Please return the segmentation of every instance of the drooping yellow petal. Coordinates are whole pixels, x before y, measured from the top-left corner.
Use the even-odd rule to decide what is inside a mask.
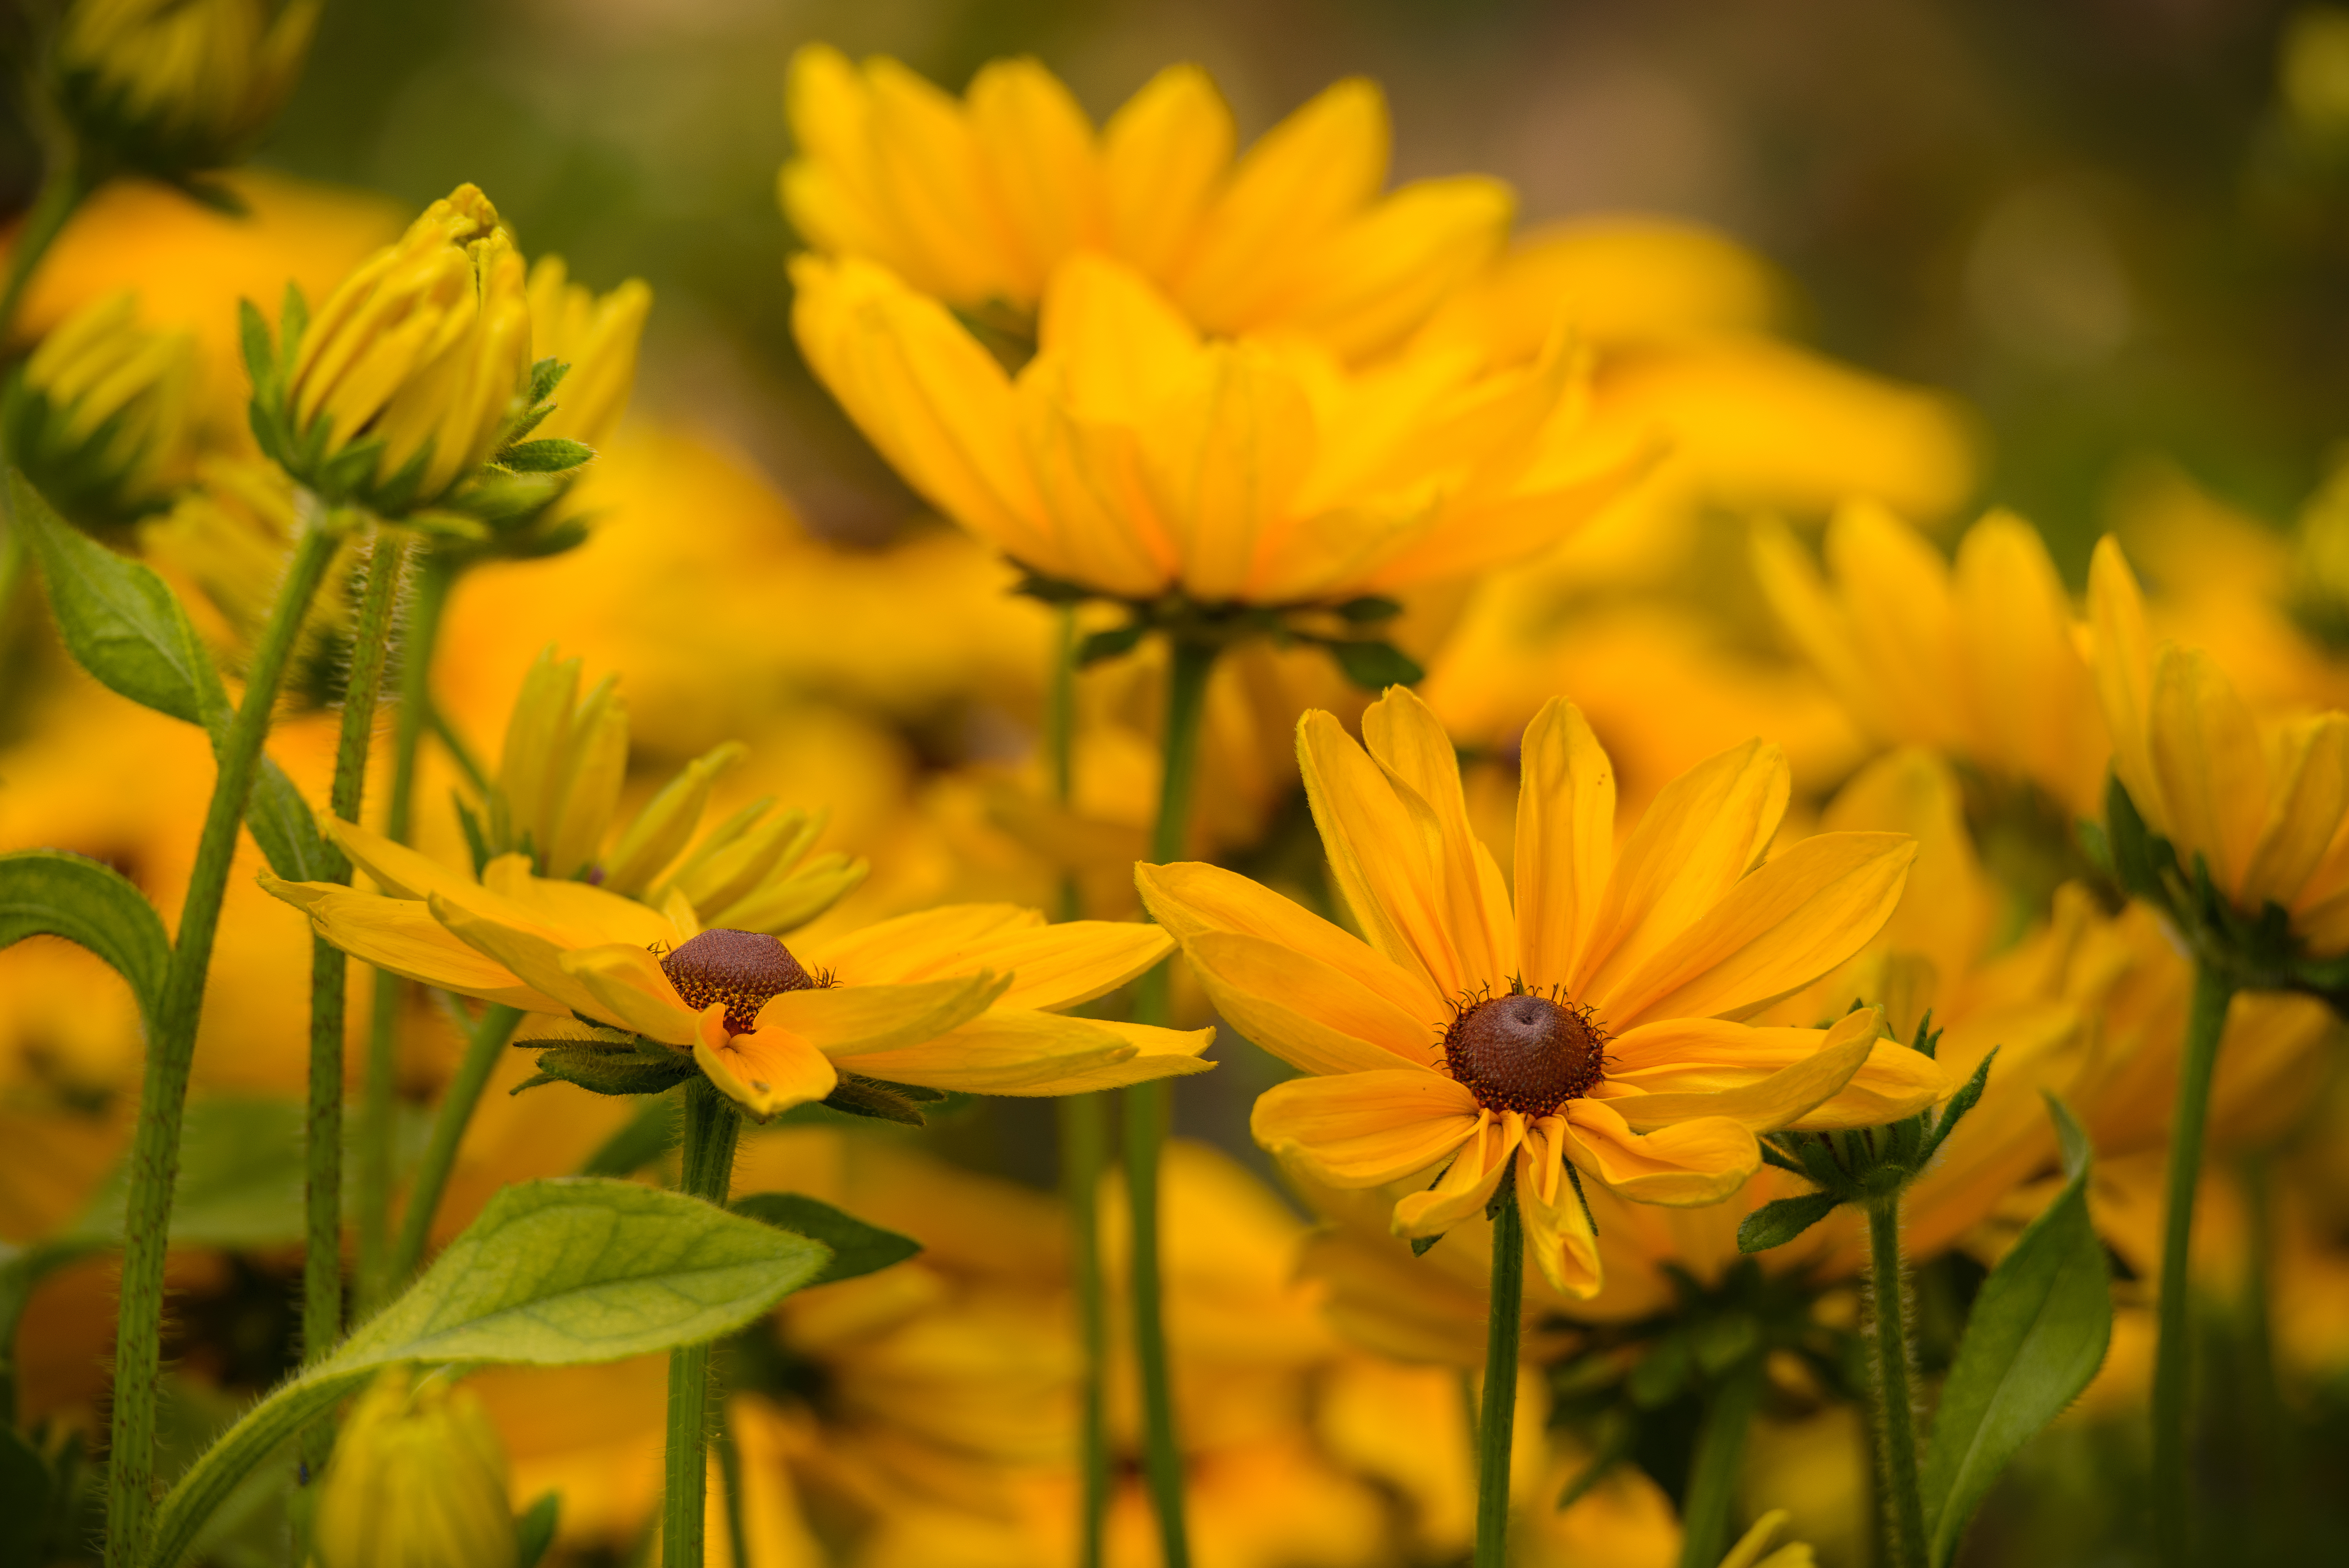
[[[1367,750],[1405,797],[1424,803],[1433,820],[1446,924],[1464,969],[1464,985],[1502,985],[1516,971],[1517,942],[1508,891],[1491,855],[1471,830],[1454,743],[1425,703],[1406,686],[1395,686],[1365,711],[1361,723]]]
[[[1867,1059],[1840,1090],[1788,1125],[1795,1130],[1826,1131],[1880,1126],[1915,1115],[1951,1092],[1957,1086],[1951,1071],[1902,1042],[1879,1038],[1873,1040]]]
[[[584,991],[593,1001],[577,1010],[608,1018],[647,1037],[671,1045],[690,1045],[697,1039],[700,1016],[688,1007],[655,958],[644,947],[620,943],[557,953],[556,962],[576,991]]]
[[[1707,1091],[1626,1094],[1607,1100],[1634,1131],[1644,1132],[1702,1117],[1726,1117],[1757,1134],[1788,1128],[1842,1090],[1869,1057],[1880,1016],[1871,1009],[1848,1015],[1829,1030],[1818,1034],[1818,1048],[1761,1078],[1739,1087]]]
[[[1436,1033],[1352,985],[1334,969],[1264,939],[1211,931],[1185,944],[1195,972],[1220,1016],[1250,1041],[1307,1072],[1341,1075],[1392,1069],[1400,1059],[1423,1063],[1433,1059]]]
[[[422,984],[536,1013],[565,1014],[569,1008],[521,980],[511,970],[470,946],[440,923],[423,902],[361,892],[331,882],[286,882],[264,872],[259,880],[265,891],[305,911],[320,936],[341,950],[369,964]]]
[[[533,876],[524,856],[501,856],[483,870],[482,885],[528,913],[540,927],[577,946],[620,941],[647,947],[654,943],[676,944],[681,935],[667,915],[635,901],[580,882]]]
[[[1530,1124],[1519,1152],[1516,1174],[1516,1200],[1524,1220],[1526,1251],[1551,1288],[1572,1299],[1587,1300],[1597,1294],[1603,1281],[1600,1254],[1588,1212],[1568,1171],[1564,1157],[1566,1125],[1562,1118],[1547,1116]]]
[[[1586,1098],[1569,1100],[1564,1108],[1568,1158],[1628,1200],[1670,1206],[1695,1206],[1720,1202],[1731,1195],[1760,1167],[1759,1148],[1752,1132],[1733,1119],[1717,1117],[1682,1121],[1644,1135],[1633,1131],[1613,1102]]]
[[[1474,1130],[1453,1161],[1431,1188],[1404,1195],[1395,1205],[1390,1223],[1395,1234],[1415,1238],[1435,1236],[1484,1211],[1527,1131],[1524,1117],[1514,1110],[1496,1113],[1480,1107],[1469,1125]]]
[[[366,873],[387,894],[395,898],[421,901],[433,892],[471,886],[472,880],[408,847],[327,813],[322,813],[317,820],[322,833],[348,857],[356,869]]]
[[[1520,974],[1531,986],[1562,982],[1578,972],[1611,869],[1616,792],[1612,765],[1578,709],[1563,698],[1551,698],[1524,732],[1516,837],[1516,908]]]
[[[920,1044],[854,1057],[852,1070],[869,1076],[948,1090],[1016,1096],[1053,1096],[1095,1090],[1211,1070],[1216,1064],[1198,1058],[1215,1030],[1178,1031],[999,1007]]]
[[[1199,861],[1136,865],[1136,884],[1144,903],[1159,923],[1186,944],[1208,930],[1256,937],[1306,956],[1340,973],[1353,985],[1387,1003],[1403,1016],[1433,1024],[1445,1016],[1447,999],[1419,970],[1399,964],[1338,926],[1237,873]]]
[[[1477,1130],[1479,1109],[1468,1090],[1450,1078],[1428,1069],[1396,1068],[1290,1080],[1274,1086],[1257,1099],[1251,1117],[1251,1131],[1258,1143],[1277,1155],[1299,1161],[1318,1178],[1340,1188],[1379,1186],[1422,1171],[1456,1149]]]
[[[1012,976],[981,969],[978,974],[912,984],[847,985],[781,992],[769,999],[758,1012],[758,1027],[788,1029],[833,1057],[903,1048],[932,1038],[979,1016],[1009,988]]]
[[[827,1057],[811,1043],[785,1029],[761,1029],[746,1035],[729,1036],[719,1017],[710,1017],[709,1026],[696,1032],[693,1047],[695,1060],[713,1084],[762,1120],[793,1106],[824,1099],[838,1085],[838,1073]],[[713,1004],[709,1013],[722,1016],[723,1004]]]
[[[1439,995],[1453,997],[1472,985],[1445,925],[1442,885],[1431,819],[1414,817],[1384,775],[1329,713],[1314,710],[1300,717],[1298,733],[1299,759],[1308,795],[1336,884],[1371,944],[1390,958],[1427,976]]]
[[[1916,843],[1905,834],[1841,832],[1807,838],[1731,887],[1717,903],[1636,971],[1617,979],[1605,975],[1580,993],[1612,1026],[1630,1026],[1648,1017],[1740,1016],[1799,989],[1849,957],[1877,934],[1898,902]]]

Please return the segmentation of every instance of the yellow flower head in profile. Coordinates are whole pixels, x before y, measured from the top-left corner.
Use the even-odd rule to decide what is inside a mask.
[[[2170,843],[2183,875],[2207,874],[2211,891],[2240,914],[2256,922],[2271,907],[2288,913],[2290,934],[2315,956],[2349,951],[2349,716],[2336,711],[2262,724],[2216,660],[2204,651],[2154,641],[2141,591],[2116,542],[2108,535],[2098,543],[2091,565],[2089,606],[2094,631],[2095,682],[2113,739],[2113,771],[2148,831]]]
[[[149,326],[140,321],[137,295],[126,290],[101,296],[73,313],[43,338],[26,363],[21,382],[9,396],[6,418],[13,458],[61,511],[96,523],[122,522],[171,503],[172,492],[191,477],[197,442],[200,370],[196,345],[191,333]]]
[[[1699,766],[1666,788],[1618,852],[1611,766],[1576,708],[1554,699],[1525,731],[1514,896],[1469,823],[1453,743],[1418,698],[1398,687],[1366,712],[1360,746],[1325,712],[1299,723],[1300,766],[1334,877],[1364,941],[1234,873],[1199,863],[1141,868],[1143,899],[1179,942],[1221,1013],[1237,1030],[1309,1074],[1260,1098],[1252,1122],[1257,1140],[1328,1186],[1360,1189],[1442,1172],[1393,1206],[1397,1233],[1429,1238],[1483,1211],[1511,1166],[1530,1249],[1553,1288],[1586,1299],[1601,1285],[1598,1246],[1578,1188],[1584,1176],[1634,1202],[1691,1206],[1726,1199],[1760,1166],[1757,1131],[1874,1126],[1917,1111],[1942,1092],[1942,1075],[1926,1057],[1879,1037],[1875,1011],[1853,1012],[1830,1028],[1751,1026],[1740,1021],[1845,961],[1875,934],[1897,903],[1915,846],[1899,833],[1821,833],[1764,860],[1788,799],[1788,768],[1777,748],[1752,741]]]
[[[633,389],[640,339],[653,297],[647,284],[632,278],[601,296],[571,280],[560,257],[546,256],[533,264],[528,276],[527,301],[534,354],[558,360],[568,367],[554,394],[554,410],[533,432],[600,446],[618,422]]]
[[[1207,339],[1145,278],[1119,263],[1084,254],[1057,271],[1043,298],[1039,352],[1013,378],[943,306],[868,261],[797,259],[794,327],[811,366],[897,471],[944,512],[1036,573],[1108,596],[1143,602],[1177,589],[1200,604],[1284,605],[1330,602],[1471,573],[1529,555],[1590,515],[1629,482],[1641,458],[1579,440],[1584,407],[1580,363],[1557,346],[1536,364],[1487,374],[1471,350],[1407,356],[1357,374],[1298,339]]]
[[[2069,595],[2036,530],[2013,514],[1993,511],[1964,535],[1953,568],[1924,537],[1878,505],[1856,501],[1836,513],[1824,541],[1833,583],[1823,581],[1806,553],[1784,527],[1764,527],[1754,539],[1756,573],[1786,632],[1861,725],[1887,745],[1921,745],[1996,777],[2033,786],[2071,817],[2099,815],[2108,747]]]
[[[342,1425],[323,1484],[316,1522],[316,1550],[323,1568],[512,1568],[516,1541],[504,1449],[481,1402],[467,1389],[453,1388],[442,1374],[419,1379],[401,1367],[381,1373],[359,1398]]]
[[[490,457],[529,387],[533,353],[524,265],[487,198],[469,183],[427,209],[400,239],[357,267],[301,330],[284,391],[288,449],[275,453],[297,477],[334,500],[351,494],[394,511],[429,502]]]
[[[556,661],[551,647],[542,653],[526,676],[510,718],[498,772],[488,791],[484,814],[466,823],[481,862],[516,852],[529,859],[536,874],[558,881],[583,880],[659,909],[678,893],[710,924],[776,935],[809,923],[865,878],[867,862],[833,851],[809,853],[825,826],[826,813],[776,809],[771,796],[751,803],[694,841],[716,781],[746,754],[739,742],[726,742],[691,763],[657,794],[615,839],[611,834],[627,768],[630,728],[614,676],[580,696],[581,660]]]
[[[62,102],[83,136],[133,165],[166,174],[217,167],[234,160],[254,142],[282,106],[300,74],[322,5],[316,0],[77,0],[64,18],[57,46]]]
[[[270,892],[306,911],[320,936],[361,960],[426,985],[547,1016],[523,1027],[527,1044],[556,1040],[613,1045],[631,1038],[688,1057],[715,1085],[759,1119],[832,1095],[850,1073],[941,1090],[1054,1096],[1206,1069],[1197,1057],[1213,1031],[1186,1032],[1056,1016],[1119,986],[1155,964],[1173,944],[1147,925],[1088,921],[1046,925],[1040,913],[1006,905],[947,906],[790,948],[768,934],[703,926],[685,895],[673,888],[659,910],[586,882],[540,879],[520,853],[490,861],[479,883],[385,839],[330,818],[321,825],[383,892],[262,879]]]
[[[1368,80],[1342,80],[1303,107],[1238,158],[1232,113],[1204,72],[1190,64],[1165,68],[1097,131],[1062,84],[1033,59],[998,60],[979,71],[960,102],[886,57],[854,65],[828,45],[805,46],[792,60],[786,104],[800,153],[781,173],[781,204],[800,232],[817,252],[878,262],[917,289],[961,308],[1000,303],[1023,315],[1035,309],[1058,265],[1081,250],[1113,256],[1153,283],[1181,315],[1209,335],[1278,334],[1309,338],[1350,360],[1393,346],[1501,249],[1513,212],[1507,187],[1483,176],[1422,181],[1384,195],[1390,134],[1383,95]]]

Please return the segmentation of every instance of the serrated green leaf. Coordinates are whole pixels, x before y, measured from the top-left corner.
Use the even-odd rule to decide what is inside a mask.
[[[78,663],[103,685],[135,702],[189,722],[209,726],[226,703],[219,677],[182,608],[161,578],[143,564],[119,555],[67,525],[20,473],[11,469],[8,479],[15,517],[39,562],[60,635]]]
[[[1943,1568],[1954,1559],[1968,1522],[2006,1464],[2085,1389],[2104,1360],[2113,1325],[2108,1265],[2089,1216],[2086,1191],[2089,1166],[2086,1140],[2065,1109],[2051,1095],[2046,1098],[2064,1149],[2068,1180],[2054,1202],[2025,1231],[1989,1275],[1976,1297],[1942,1393],[1920,1480],[1931,1561]]]
[[[731,1210],[784,1231],[820,1241],[833,1251],[832,1262],[808,1285],[828,1284],[873,1273],[914,1256],[924,1249],[912,1238],[874,1225],[832,1205],[802,1194],[772,1192],[746,1195],[732,1202]]]
[[[595,458],[594,449],[582,442],[559,437],[521,442],[508,447],[498,455],[497,460],[502,466],[517,472],[538,473],[561,473],[579,467]]]
[[[1366,690],[1381,691],[1392,686],[1416,686],[1424,676],[1424,671],[1417,663],[1386,642],[1376,640],[1333,641],[1326,645],[1349,682]]]
[[[1818,1191],[1773,1201],[1750,1212],[1739,1225],[1737,1238],[1740,1253],[1754,1253],[1788,1243],[1828,1215],[1840,1201],[1833,1192]]]
[[[187,1470],[160,1505],[147,1568],[177,1568],[213,1510],[281,1443],[385,1367],[419,1362],[565,1366],[615,1360],[704,1342],[740,1328],[821,1274],[831,1260],[825,1245],[731,1213],[698,1199],[622,1181],[574,1178],[535,1181],[507,1187],[408,1290],[326,1357],[263,1399]]]
[[[160,1004],[171,957],[171,943],[158,913],[128,878],[98,861],[61,851],[32,850],[0,854],[0,949],[36,935],[54,935],[72,942],[98,956],[125,978],[151,1028]]]

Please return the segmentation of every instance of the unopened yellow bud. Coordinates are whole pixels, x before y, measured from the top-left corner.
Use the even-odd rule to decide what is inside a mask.
[[[746,747],[730,740],[693,761],[647,805],[623,834],[605,862],[605,888],[631,897],[639,893],[682,851],[697,829],[717,779],[748,755]]]
[[[142,325],[135,294],[124,290],[92,301],[59,324],[32,353],[8,407],[10,443],[18,463],[61,511],[96,523],[121,522],[169,504],[172,492],[191,477],[196,441],[198,352],[191,334]]]
[[[304,329],[284,394],[287,468],[332,500],[352,497],[393,512],[429,502],[489,458],[528,389],[533,351],[524,267],[486,196],[469,183],[426,210],[400,240],[367,260],[346,280]]]
[[[477,1398],[435,1376],[417,1383],[406,1368],[383,1373],[360,1398],[344,1422],[324,1482],[316,1521],[315,1547],[323,1568],[512,1568],[517,1552],[504,1453]]]
[[[537,436],[564,438],[599,447],[617,422],[632,390],[643,325],[651,303],[651,290],[641,280],[630,279],[600,298],[585,287],[569,282],[563,260],[549,255],[533,263],[529,277],[528,300],[535,354],[564,363],[569,368],[553,395],[554,411],[534,431]]]
[[[864,879],[866,863],[834,852],[809,859],[809,851],[828,823],[828,811],[776,810],[770,797],[754,802],[711,830],[647,900],[657,904],[674,892],[687,899],[706,924],[731,929],[780,934],[807,923]]]
[[[166,175],[222,166],[250,150],[282,106],[299,75],[319,16],[320,0],[292,0],[281,5],[267,0],[78,0],[64,18],[57,46],[61,101],[84,139],[130,165]]]
[[[624,780],[628,746],[627,719],[613,677],[607,676],[582,701],[577,697],[582,662],[576,658],[557,662],[550,647],[533,664],[510,717],[498,775],[489,797],[488,850],[492,853],[527,852],[543,875],[562,880],[577,876],[593,867]]]

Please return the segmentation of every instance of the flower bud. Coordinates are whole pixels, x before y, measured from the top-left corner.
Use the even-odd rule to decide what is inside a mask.
[[[532,265],[527,292],[534,352],[564,363],[568,369],[553,395],[554,411],[533,430],[536,436],[577,440],[592,447],[602,444],[626,407],[633,385],[643,325],[651,303],[651,290],[641,280],[630,279],[602,297],[570,281],[561,258],[548,255]]]
[[[83,139],[125,163],[166,176],[223,166],[247,152],[275,116],[300,74],[320,10],[320,0],[78,0],[64,17],[57,46],[60,102]]]
[[[262,390],[263,373],[256,369],[257,427],[278,426],[262,437],[290,470],[330,501],[357,500],[389,514],[429,503],[492,457],[531,387],[532,341],[523,263],[482,192],[468,183],[426,210],[400,240],[361,264],[302,328],[285,385]]]
[[[67,317],[45,337],[26,363],[22,382],[10,394],[7,413],[9,443],[18,463],[60,511],[92,524],[120,523],[166,506],[192,468],[197,424],[198,352],[191,334],[141,325],[135,294],[123,291],[95,299]]]
[[[353,1408],[343,1425],[326,1476],[316,1518],[315,1552],[323,1568],[513,1568],[517,1535],[508,1494],[506,1460],[495,1432],[476,1398],[435,1376],[416,1383],[408,1368],[395,1368],[380,1375]]]
[[[580,876],[595,864],[625,776],[628,744],[627,715],[616,691],[616,677],[607,676],[581,701],[578,696],[582,660],[555,661],[551,648],[543,651],[527,675],[509,721],[498,775],[489,794],[486,849],[491,856],[512,852],[529,853],[541,874],[560,880]]]

